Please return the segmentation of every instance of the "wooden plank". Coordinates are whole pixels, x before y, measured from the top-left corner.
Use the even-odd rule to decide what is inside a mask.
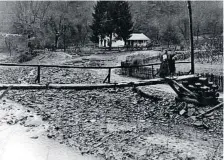
[[[171,80],[173,83],[174,84],[181,88],[187,92],[195,98],[197,99],[198,97],[192,92],[186,88],[182,85],[181,85],[175,81],[173,80]]]
[[[32,67],[39,67],[37,66],[44,67],[50,67],[65,68],[69,68],[84,69],[108,69],[112,68],[110,69],[117,68],[133,68],[146,66],[159,65],[162,63],[154,63],[142,65],[136,66],[118,66],[102,67],[84,67],[80,66],[64,65],[54,65],[38,64],[24,64],[8,63],[0,63],[0,66],[17,66]],[[184,63],[191,63],[187,61],[178,61],[176,62],[175,63],[175,64]]]
[[[212,108],[197,116],[196,118],[201,118],[207,114],[208,114],[215,110],[221,108],[219,107],[223,107],[223,102],[220,103]]]
[[[11,90],[17,90],[22,89],[26,90],[29,89],[27,90],[32,89],[46,89],[47,87],[46,86],[48,85],[33,84],[0,84],[0,90],[5,89],[6,89],[11,86]]]
[[[66,89],[83,90],[99,89],[106,88],[123,87],[140,86],[152,85],[157,84],[161,84],[161,81],[157,80],[153,81],[144,82],[128,83],[108,84],[51,84],[47,85],[35,84],[0,84],[0,89],[7,89],[10,85],[11,87],[11,89],[15,90],[24,89],[22,90],[37,89]]]

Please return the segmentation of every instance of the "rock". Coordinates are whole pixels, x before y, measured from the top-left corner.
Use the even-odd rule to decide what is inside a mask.
[[[185,114],[187,112],[185,111],[187,110],[183,109],[178,113],[181,115]]]
[[[195,108],[195,105],[191,104],[188,104],[187,107],[190,108]]]
[[[216,118],[213,116],[208,117],[209,119],[214,120]]]
[[[196,111],[195,108],[188,108],[187,116],[188,115],[190,117],[194,115]]]
[[[96,119],[91,119],[90,122],[92,123],[96,122]]]
[[[205,137],[200,138],[204,141],[208,141],[209,140]]]
[[[203,123],[203,121],[199,121],[199,120],[193,123],[193,124],[195,127],[207,129],[209,128],[207,124]]]
[[[51,139],[52,137],[53,139],[53,135],[51,134],[47,134],[47,137]]]
[[[17,123],[18,122],[14,119],[10,120],[9,121],[8,119],[7,124],[13,125]]]
[[[204,117],[209,117],[214,115],[214,113],[212,112],[204,115],[206,116]]]
[[[195,121],[196,121],[196,116],[190,116],[191,119]]]
[[[203,126],[203,122],[201,121],[196,121],[192,124],[197,127],[202,127]]]
[[[33,137],[29,137],[32,139],[38,139],[38,136],[31,136]]]

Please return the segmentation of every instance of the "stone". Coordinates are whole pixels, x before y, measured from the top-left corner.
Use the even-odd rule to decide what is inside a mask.
[[[192,124],[197,127],[202,127],[203,126],[203,122],[201,121],[196,121]]]
[[[185,111],[187,110],[183,109],[178,113],[181,115],[185,114],[187,112]]]
[[[195,108],[189,108],[187,114],[189,117],[193,115],[194,115],[195,111],[196,111]]]
[[[196,121],[196,116],[191,116],[190,118],[195,121]]]
[[[33,137],[29,137],[32,139],[38,139],[38,136],[31,136]]]

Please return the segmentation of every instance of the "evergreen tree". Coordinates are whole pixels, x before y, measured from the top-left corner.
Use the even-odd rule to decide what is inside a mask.
[[[117,35],[125,41],[125,45],[126,43],[126,42],[133,30],[133,26],[132,17],[130,11],[130,7],[128,2],[126,1],[117,1],[116,4],[115,11],[117,7],[117,14],[115,14],[116,18],[115,17],[116,21],[115,21],[117,26],[116,31]]]
[[[116,33],[117,23],[116,24],[117,18],[116,14],[117,16],[118,9],[116,7],[116,2],[111,1],[107,2],[107,8],[105,22],[104,27],[104,31],[105,35],[109,37],[109,50],[111,50],[112,42],[112,37],[113,33]]]
[[[132,25],[133,27],[132,19],[128,2],[120,1],[98,1],[95,7],[94,8],[95,12],[91,15],[93,15],[93,22],[91,26],[90,26],[93,32],[91,39],[94,43],[99,41],[99,37],[100,35],[103,39],[105,36],[108,36],[110,40],[109,41],[109,49],[111,49],[112,41],[112,34],[115,32],[120,40],[121,38],[126,42],[132,32]]]
[[[99,42],[99,37],[100,35],[103,39],[105,37],[105,33],[104,28],[106,16],[107,6],[107,2],[105,1],[98,1],[96,5],[94,7],[94,11],[96,12],[92,13],[93,19],[92,25],[90,25],[90,27],[92,30],[91,41],[97,43]]]

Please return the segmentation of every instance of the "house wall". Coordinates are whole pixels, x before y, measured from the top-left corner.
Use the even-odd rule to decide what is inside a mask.
[[[132,41],[128,41],[128,44],[135,47],[136,46],[143,46],[143,47],[147,46],[147,44],[151,41],[144,41],[134,40]]]
[[[148,43],[150,43],[150,40],[145,40],[145,37],[143,38],[144,40],[128,40],[128,44],[131,46],[147,46]],[[113,34],[112,39],[112,47],[124,47],[125,43],[123,40],[116,40],[116,39]],[[109,37],[105,37],[104,39],[101,39],[101,37],[99,37],[99,47],[109,47]]]
[[[112,47],[123,47],[125,43],[124,42],[123,40],[112,40]],[[102,39],[99,39],[99,47],[109,47],[108,43],[109,45],[109,38],[103,38],[105,39],[100,40]]]
[[[115,41],[112,41],[112,47],[124,47],[125,43],[123,40],[119,40]]]

